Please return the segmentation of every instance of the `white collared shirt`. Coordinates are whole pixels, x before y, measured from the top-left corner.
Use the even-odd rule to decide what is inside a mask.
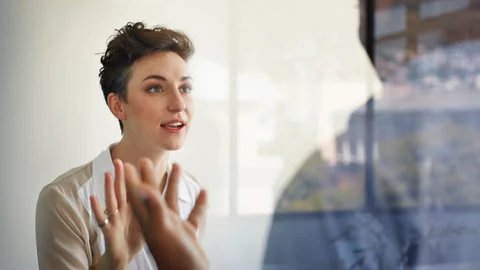
[[[95,194],[101,206],[105,210],[104,174],[109,171],[114,177],[114,168],[109,146],[92,161],[82,166],[73,169],[63,174],[42,189],[37,203],[36,222],[37,253],[40,270],[47,269],[87,269],[99,259],[105,251],[105,243],[102,231],[98,226],[88,197]],[[188,172],[182,170],[178,192],[179,214],[182,219],[186,220],[192,209],[201,187]],[[153,270],[158,268],[145,245],[133,260],[129,263],[128,270]],[[171,167],[170,161],[166,172],[170,175]]]

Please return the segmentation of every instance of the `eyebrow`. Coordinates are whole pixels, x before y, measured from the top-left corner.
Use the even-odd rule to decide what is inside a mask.
[[[160,75],[150,75],[146,77],[143,81],[144,81],[151,79],[155,79],[163,81],[169,81],[166,78]],[[182,80],[180,81],[193,80],[192,77],[188,76],[184,76],[180,79]]]

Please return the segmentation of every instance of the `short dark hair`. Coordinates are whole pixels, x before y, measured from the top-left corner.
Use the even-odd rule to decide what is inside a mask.
[[[117,33],[108,43],[106,51],[101,58],[101,62],[102,66],[99,73],[100,83],[106,103],[109,93],[117,94],[123,101],[127,102],[127,85],[130,78],[130,68],[135,61],[145,56],[155,52],[173,52],[179,55],[183,59],[187,61],[191,58],[195,51],[194,45],[189,37],[181,31],[177,31],[160,26],[156,26],[149,29],[144,23],[140,22],[135,23],[129,22],[123,28],[115,30]],[[123,133],[123,122],[119,120],[121,132]]]

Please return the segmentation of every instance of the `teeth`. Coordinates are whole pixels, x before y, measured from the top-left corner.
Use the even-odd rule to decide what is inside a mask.
[[[170,124],[167,126],[174,127],[179,127],[183,124],[179,122],[178,122]]]

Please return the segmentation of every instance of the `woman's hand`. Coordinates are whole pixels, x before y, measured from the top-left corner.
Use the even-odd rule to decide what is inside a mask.
[[[174,163],[164,199],[158,191],[150,185],[146,184],[151,182],[155,176],[153,167],[150,162],[150,166],[142,166],[139,174],[134,167],[126,166],[127,194],[135,215],[139,222],[146,241],[159,269],[174,270],[204,270],[208,269],[208,261],[206,255],[196,237],[196,229],[201,221],[205,218],[207,205],[207,198],[206,193],[203,189],[199,195],[195,205],[187,221],[183,221],[178,214],[178,188],[180,172],[180,167]]]
[[[90,197],[93,210],[97,222],[101,228],[106,242],[106,251],[96,266],[96,269],[125,269],[130,261],[135,257],[140,250],[144,242],[142,233],[137,220],[134,216],[130,206],[127,202],[124,166],[123,162],[118,159],[114,161],[115,173],[115,182],[110,173],[105,173],[105,192],[106,208],[105,212],[101,210],[98,200],[93,196]]]

